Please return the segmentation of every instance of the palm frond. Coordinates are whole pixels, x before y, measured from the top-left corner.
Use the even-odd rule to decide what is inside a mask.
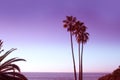
[[[7,72],[0,74],[0,80],[28,80],[23,74],[16,72]]]
[[[11,66],[16,68],[14,69],[18,69],[16,70],[20,71],[18,67],[17,66],[12,64],[13,62],[20,61],[27,61],[25,59],[13,58],[9,60],[8,60],[2,64],[1,63],[0,70],[5,67],[8,66],[8,67]]]
[[[16,64],[10,64],[8,65],[0,66],[0,71],[2,72],[6,72],[12,70],[17,70],[19,73],[20,71],[19,65],[18,67]]]
[[[0,53],[4,51],[3,48],[1,51],[0,49]]]
[[[9,65],[14,62],[21,61],[27,61],[24,59],[17,58],[13,58],[8,60],[2,64],[1,65],[1,66],[5,66]]]
[[[3,42],[4,41],[0,40],[0,49],[1,49]]]
[[[7,56],[12,52],[17,49],[15,48],[13,48],[11,49],[1,56],[0,57],[0,62]]]
[[[9,60],[2,62],[9,54],[15,50],[17,49],[15,48],[13,48],[9,50],[2,55],[0,57],[0,80],[27,80],[27,79],[24,75],[20,73],[20,69],[18,65],[12,63],[19,61],[27,61],[25,59],[17,58],[17,57],[9,59]],[[1,39],[0,42],[0,53],[1,53],[5,50],[2,49],[1,51],[2,43],[3,43]]]

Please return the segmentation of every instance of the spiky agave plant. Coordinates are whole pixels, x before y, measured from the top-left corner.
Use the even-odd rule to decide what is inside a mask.
[[[0,80],[28,80],[21,72],[19,66],[15,64],[14,63],[14,62],[21,61],[25,61],[25,59],[15,58],[17,57],[13,58],[12,58],[8,60],[3,62],[3,61],[9,54],[15,50],[17,49],[13,48],[9,50],[2,55],[0,57]],[[2,43],[3,43],[0,39],[0,53],[1,53],[5,50],[2,49],[1,51]]]

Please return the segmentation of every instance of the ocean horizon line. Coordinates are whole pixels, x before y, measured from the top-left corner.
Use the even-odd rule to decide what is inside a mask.
[[[34,71],[21,71],[21,73],[75,73],[73,72],[46,72]],[[112,73],[110,72],[83,72],[84,74],[89,73]],[[77,73],[79,73],[78,71]]]
[[[28,79],[29,80],[74,80],[74,73],[72,72],[23,72],[23,73]],[[109,73],[98,73],[100,72],[95,73],[91,72],[93,73],[84,72],[86,73],[83,73],[83,76],[84,80],[98,80],[100,77],[105,75]],[[77,72],[77,76],[78,78],[78,74]]]

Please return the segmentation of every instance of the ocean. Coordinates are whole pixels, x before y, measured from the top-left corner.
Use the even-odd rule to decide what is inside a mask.
[[[23,73],[28,79],[29,80],[74,80],[73,73],[48,73],[34,72],[27,72]],[[108,73],[84,73],[83,78],[83,80],[98,80],[98,78]]]

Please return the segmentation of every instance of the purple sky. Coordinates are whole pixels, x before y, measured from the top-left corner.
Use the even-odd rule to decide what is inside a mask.
[[[87,44],[85,44],[84,55],[84,71],[87,72],[110,72],[119,66],[120,56],[120,8],[119,10],[120,4],[119,6],[120,1],[118,0],[64,0],[4,0],[0,1],[0,37],[4,42],[4,46],[2,46],[7,50],[11,48],[18,48],[18,50],[14,52],[8,58],[14,57],[16,56],[27,59],[27,62],[20,62],[18,63],[23,71],[29,71],[50,72],[73,72],[70,45],[69,36],[68,32],[63,28],[63,24],[62,21],[67,18],[65,17],[68,15],[76,16],[78,20],[79,20],[83,21],[88,28],[88,32],[90,33],[90,38]],[[77,45],[75,42],[76,57],[77,59]]]

